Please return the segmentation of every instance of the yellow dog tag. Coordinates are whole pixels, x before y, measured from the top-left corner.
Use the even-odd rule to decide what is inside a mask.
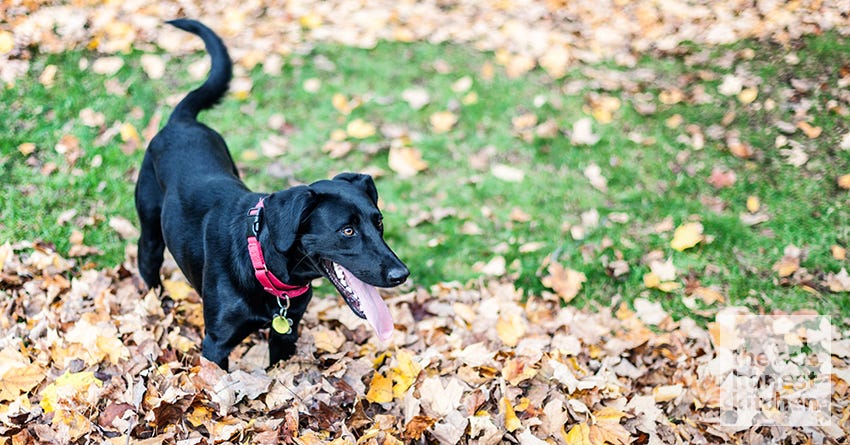
[[[277,333],[282,334],[287,334],[291,333],[292,329],[292,320],[280,315],[277,316],[272,319],[272,327]]]

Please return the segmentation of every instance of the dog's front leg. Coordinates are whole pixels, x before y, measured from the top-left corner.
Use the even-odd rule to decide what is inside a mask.
[[[263,322],[251,312],[241,300],[220,298],[224,295],[233,295],[235,290],[224,291],[217,289],[213,291],[209,290],[204,292],[204,309],[205,335],[202,344],[202,355],[209,360],[217,364],[224,370],[228,370],[229,362],[228,358],[232,350],[245,338],[262,327]]]

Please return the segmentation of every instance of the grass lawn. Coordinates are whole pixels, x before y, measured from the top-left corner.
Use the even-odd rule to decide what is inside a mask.
[[[752,41],[717,49],[694,48],[662,59],[640,60],[635,67],[600,65],[577,68],[555,81],[538,69],[516,79],[508,78],[491,56],[460,46],[383,43],[373,50],[321,45],[308,55],[286,58],[280,74],[268,74],[258,67],[245,74],[253,84],[249,94],[233,95],[200,119],[224,135],[251,189],[271,191],[316,180],[347,170],[376,172],[389,243],[411,268],[413,284],[426,287],[447,281],[473,282],[486,273],[504,275],[535,296],[547,290],[540,282],[552,260],[587,277],[573,304],[583,305],[644,297],[659,301],[677,316],[711,313],[724,303],[695,299],[690,293],[699,286],[717,290],[727,303],[747,305],[762,311],[812,309],[844,318],[850,316],[848,292],[830,292],[826,278],[849,266],[840,249],[850,247],[850,192],[840,187],[837,178],[850,173],[850,98],[850,39],[826,33],[786,48]],[[103,251],[81,260],[108,267],[123,260],[126,243],[109,223],[117,216],[135,222],[132,191],[147,128],[159,128],[178,97],[199,84],[187,72],[202,55],[179,59],[165,54],[166,70],[162,79],[149,80],[142,65],[142,53],[131,53],[115,76],[95,74],[96,53],[75,52],[35,58],[31,75],[0,92],[0,118],[7,126],[0,136],[0,242],[45,241],[64,253],[80,242]],[[413,147],[428,167],[417,174],[402,178],[387,162],[391,147]],[[699,221],[705,240],[682,252],[670,246],[676,227]],[[669,259],[673,266],[670,292],[646,288],[645,275]],[[375,126],[375,135],[358,138],[351,121]],[[334,159],[322,147],[350,150]],[[458,120],[445,132],[440,117]],[[410,103],[427,96],[427,103]]]

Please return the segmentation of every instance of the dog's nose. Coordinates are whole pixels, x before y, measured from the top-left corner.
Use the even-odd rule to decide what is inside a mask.
[[[387,273],[387,279],[393,287],[401,284],[408,278],[409,274],[409,270],[405,267],[395,267],[390,269]]]

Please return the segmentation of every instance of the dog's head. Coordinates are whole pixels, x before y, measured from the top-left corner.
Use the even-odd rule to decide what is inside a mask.
[[[305,262],[313,265],[332,282],[356,315],[368,320],[382,339],[386,340],[392,332],[392,320],[375,287],[392,287],[402,284],[409,275],[409,270],[384,241],[382,215],[377,206],[378,194],[372,178],[365,174],[343,173],[330,180],[319,181],[307,186],[299,186],[272,195],[267,206],[268,225],[275,250],[287,258],[294,249],[308,258]]]

